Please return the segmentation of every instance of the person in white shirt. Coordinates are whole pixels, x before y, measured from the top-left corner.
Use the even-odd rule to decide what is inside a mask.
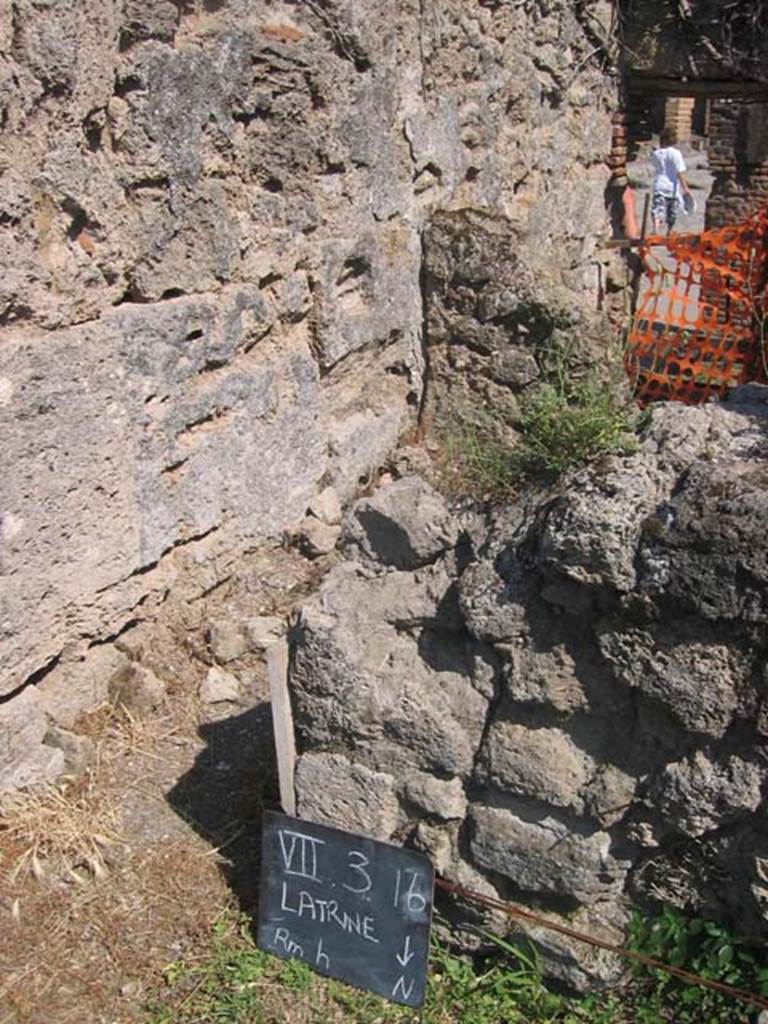
[[[654,233],[658,234],[665,222],[668,235],[672,230],[676,220],[678,201],[681,193],[690,196],[690,189],[685,175],[686,167],[682,154],[673,144],[672,134],[667,128],[660,132],[659,147],[653,150],[651,157],[654,173],[652,192],[652,213]]]

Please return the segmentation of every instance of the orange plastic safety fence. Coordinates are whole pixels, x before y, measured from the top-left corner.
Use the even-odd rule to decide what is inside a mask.
[[[696,235],[648,236],[639,248],[644,267],[638,304],[628,337],[626,366],[640,403],[663,399],[696,404],[747,381],[766,380],[765,332],[761,328],[764,318],[768,236],[768,211],[764,211],[740,226],[718,228]]]

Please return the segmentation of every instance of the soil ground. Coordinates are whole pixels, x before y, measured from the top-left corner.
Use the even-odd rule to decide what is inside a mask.
[[[243,693],[241,705],[201,705],[198,687],[212,660],[204,639],[206,620],[235,615],[288,613],[312,587],[323,568],[280,548],[256,556],[238,582],[216,592],[215,599],[195,609],[168,606],[158,620],[141,624],[125,638],[128,649],[168,685],[168,698],[162,710],[142,719],[124,709],[104,706],[78,721],[77,731],[92,738],[95,752],[85,773],[64,783],[56,793],[26,796],[0,820],[0,1024],[132,1024],[146,1019],[147,998],[161,983],[164,966],[209,947],[212,924],[226,909],[251,912],[255,904],[261,809],[277,800],[267,680],[262,656],[235,665]]]

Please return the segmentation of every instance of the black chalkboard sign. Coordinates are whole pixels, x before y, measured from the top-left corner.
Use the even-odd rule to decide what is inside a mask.
[[[345,981],[411,1007],[419,1007],[424,1001],[434,881],[433,865],[423,855],[332,828],[271,812],[265,814],[260,888],[258,946],[283,958],[299,958],[322,974]]]

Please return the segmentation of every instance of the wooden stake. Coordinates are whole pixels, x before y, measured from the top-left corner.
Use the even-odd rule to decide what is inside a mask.
[[[288,684],[288,643],[285,638],[267,648],[267,668],[270,687],[272,718],[277,760],[281,804],[285,814],[296,817],[296,802],[294,781],[296,758],[295,736]]]
[[[649,209],[650,205],[650,197],[649,193],[646,193],[645,197],[642,221],[640,241],[643,242],[646,236]]]

